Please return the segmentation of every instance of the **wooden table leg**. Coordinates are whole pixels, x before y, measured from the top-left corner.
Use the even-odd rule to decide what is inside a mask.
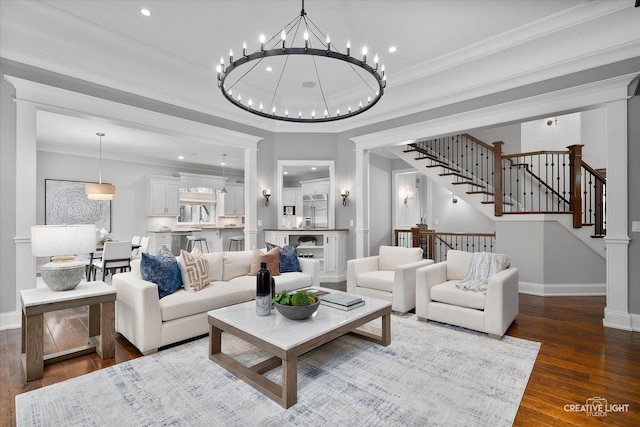
[[[210,356],[221,352],[221,335],[222,331],[218,328],[210,324]]]
[[[101,337],[99,346],[96,350],[102,359],[112,358],[115,357],[115,302],[112,301],[101,303],[100,312],[100,331]]]
[[[381,345],[386,347],[390,345],[391,341],[391,314],[386,314],[381,317],[382,322],[381,339]]]
[[[89,326],[89,338],[97,336],[101,334],[101,305],[99,304],[89,305],[89,316],[88,320]]]
[[[22,339],[21,342],[21,352],[23,355],[26,351],[26,340],[27,342],[26,326],[27,322],[26,321],[26,316],[23,309],[22,313],[21,334]]]
[[[33,314],[35,315],[25,316],[26,324],[26,343],[22,343],[25,347],[25,356],[23,360],[25,366],[26,380],[31,381],[35,379],[42,378],[44,365],[43,354],[43,314]]]
[[[282,388],[282,406],[286,409],[297,403],[297,356],[287,360],[286,359],[282,360],[282,371],[283,375]]]

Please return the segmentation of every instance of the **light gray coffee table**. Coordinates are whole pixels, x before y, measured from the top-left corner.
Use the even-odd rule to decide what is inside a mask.
[[[321,305],[313,317],[305,320],[297,321],[286,319],[274,309],[269,316],[257,316],[256,311],[256,302],[252,301],[207,312],[210,326],[210,351],[209,358],[276,402],[287,408],[297,403],[297,357],[347,333],[354,333],[387,347],[391,341],[390,321],[391,309],[391,302],[362,296],[366,305],[350,311],[344,311]],[[223,330],[250,343],[275,356],[249,367],[222,352],[221,337]],[[356,329],[377,318],[381,318],[382,327],[380,336]],[[262,375],[282,364],[282,387]],[[331,289],[322,289],[334,293],[339,292]]]

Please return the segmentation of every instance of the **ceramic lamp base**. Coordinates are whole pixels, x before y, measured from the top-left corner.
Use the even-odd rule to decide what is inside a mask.
[[[85,263],[75,260],[69,261],[56,261],[47,263],[41,267],[41,276],[46,285],[53,291],[62,291],[74,289],[84,277],[85,267]]]

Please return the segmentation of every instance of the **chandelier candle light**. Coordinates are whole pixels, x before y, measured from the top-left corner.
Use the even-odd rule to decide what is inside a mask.
[[[300,14],[268,40],[262,34],[259,39],[260,49],[248,54],[246,41],[242,46],[242,56],[235,58],[233,49],[229,49],[228,64],[222,56],[217,69],[218,87],[229,102],[244,110],[266,118],[291,122],[306,123],[328,122],[349,118],[367,111],[379,101],[386,86],[386,77],[384,65],[379,66],[379,58],[375,54],[372,65],[367,63],[368,48],[363,46],[361,59],[351,56],[351,42],[346,40],[346,53],[339,52],[328,34],[324,34],[310,19],[304,9],[303,0]],[[269,70],[279,70],[278,75],[269,75]],[[301,78],[306,79],[301,83],[302,89],[298,85]],[[294,46],[298,40],[300,47]]]

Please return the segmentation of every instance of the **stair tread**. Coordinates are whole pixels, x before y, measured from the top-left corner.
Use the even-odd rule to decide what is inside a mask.
[[[464,182],[455,182],[451,184],[454,185],[470,185],[479,187],[484,188],[485,188],[485,185],[481,184],[477,184],[472,182],[466,181],[462,181]]]

